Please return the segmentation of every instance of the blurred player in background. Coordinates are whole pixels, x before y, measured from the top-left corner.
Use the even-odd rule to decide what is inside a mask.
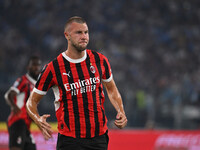
[[[10,150],[36,150],[36,146],[31,134],[30,131],[31,118],[28,116],[25,105],[28,98],[29,98],[30,94],[33,89],[37,79],[40,72],[41,64],[41,60],[36,56],[32,56],[29,60],[27,68],[27,73],[16,80],[9,90],[6,92],[5,97],[7,103],[10,107],[11,108],[11,112],[8,118],[7,127],[8,125],[9,139],[9,146]]]
[[[103,84],[106,89],[110,100],[117,112],[115,124],[118,128],[122,128],[126,126],[127,120],[124,110],[122,100],[113,78],[110,65],[107,58],[103,55],[94,51],[86,49],[89,41],[89,34],[88,27],[84,19],[80,17],[72,17],[67,22],[65,26],[64,33],[68,43],[68,47],[66,51],[62,53],[55,59],[48,64],[43,70],[38,80],[32,93],[27,102],[27,111],[31,117],[42,130],[44,136],[48,139],[52,137],[52,132],[50,124],[45,121],[50,115],[47,114],[40,116],[37,110],[37,106],[42,97],[46,94],[48,90],[52,87],[55,95],[55,103],[56,115],[58,122],[58,129],[59,131],[57,145],[57,150],[94,150],[92,149],[101,150],[106,150],[108,146],[107,123],[107,119],[105,115],[104,104],[105,97],[103,91]]]

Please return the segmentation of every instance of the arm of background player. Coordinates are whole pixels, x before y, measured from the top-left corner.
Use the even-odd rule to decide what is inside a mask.
[[[10,107],[12,112],[17,115],[18,114],[22,111],[20,109],[14,102],[14,98],[18,95],[16,94],[18,93],[13,90],[9,89],[6,93],[5,96],[4,96],[7,103]]]
[[[39,115],[38,111],[37,106],[39,103],[43,96],[44,95],[37,94],[36,92],[32,92],[26,104],[27,113],[29,114],[29,115],[37,125],[40,129],[41,130],[43,135],[45,139],[46,140],[47,140],[52,137],[52,135],[53,131],[51,129],[51,125],[48,123],[46,121],[47,118],[51,116],[49,114],[45,114],[41,116]]]
[[[118,90],[114,81],[114,79],[113,79],[109,82],[103,82],[104,87],[105,87],[109,98],[112,104],[116,110],[117,112],[116,121],[115,119],[115,124],[119,129],[120,127],[120,129],[125,127],[127,123],[127,120],[123,106],[123,104],[121,96]]]

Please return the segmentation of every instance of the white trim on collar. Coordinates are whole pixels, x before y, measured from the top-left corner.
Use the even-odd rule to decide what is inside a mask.
[[[77,59],[73,59],[66,55],[66,54],[64,51],[62,54],[65,59],[72,63],[79,63],[83,61],[87,58],[87,53],[85,49],[84,53],[85,52],[84,56],[81,58]]]
[[[26,76],[30,82],[31,82],[35,85],[36,84],[36,80],[34,79],[27,73]]]

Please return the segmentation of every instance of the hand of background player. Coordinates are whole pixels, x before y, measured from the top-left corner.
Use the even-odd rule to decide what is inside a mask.
[[[128,120],[127,119],[125,114],[121,112],[118,112],[116,118],[115,122],[114,122],[117,127],[121,129],[125,127],[127,123]]]
[[[51,138],[52,138],[52,134],[53,132],[51,128],[51,125],[48,123],[46,121],[47,118],[51,116],[48,114],[46,114],[42,116],[37,120],[37,124],[42,132],[43,136],[44,136],[45,140],[47,140]]]

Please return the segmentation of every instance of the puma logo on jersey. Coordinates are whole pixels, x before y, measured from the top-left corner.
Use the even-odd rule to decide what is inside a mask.
[[[66,76],[70,77],[70,71],[67,73],[63,73],[63,75],[68,75]]]

